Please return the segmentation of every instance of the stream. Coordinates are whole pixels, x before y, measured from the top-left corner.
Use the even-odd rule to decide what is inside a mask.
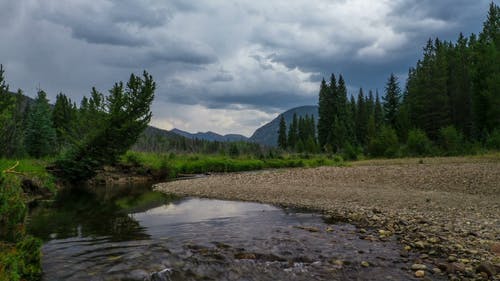
[[[281,208],[264,204],[194,198],[179,198],[151,191],[151,185],[134,185],[85,188],[60,191],[54,202],[40,203],[31,210],[28,223],[28,231],[44,241],[42,250],[43,280],[204,280],[412,280],[411,257],[400,257],[401,247],[394,237],[383,241],[373,241],[370,237],[377,236],[376,230],[362,230],[352,225],[344,223],[328,224],[317,214]]]

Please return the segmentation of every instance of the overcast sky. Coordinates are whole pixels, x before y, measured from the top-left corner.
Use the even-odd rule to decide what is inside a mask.
[[[178,128],[193,132],[210,130],[220,133],[239,133],[250,136],[256,128],[276,117],[278,113],[296,106],[316,104],[320,80],[334,72],[343,74],[351,93],[356,93],[358,88],[383,90],[386,79],[393,72],[400,76],[403,83],[409,67],[415,64],[427,39],[436,36],[442,39],[455,40],[459,32],[467,34],[480,32],[490,0],[277,0],[270,1],[183,0],[0,0],[0,61],[6,69],[6,78],[12,89],[22,88],[28,96],[34,96],[38,87],[46,90],[52,103],[57,93],[63,92],[79,103],[83,95],[88,95],[93,85],[105,93],[116,81],[127,80],[131,72],[140,74],[144,69],[150,72],[158,83],[153,109],[152,125],[166,129]]]

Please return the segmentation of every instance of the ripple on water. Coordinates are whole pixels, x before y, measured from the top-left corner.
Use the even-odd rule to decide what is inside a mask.
[[[141,212],[126,212],[119,208],[108,214],[94,213],[84,218],[66,219],[57,227],[36,220],[58,220],[62,215],[43,211],[43,216],[32,215],[31,222],[35,233],[45,233],[43,251],[44,280],[288,280],[412,280],[408,260],[399,256],[401,246],[392,238],[385,242],[360,239],[359,232],[355,226],[347,224],[326,224],[318,214],[291,212],[269,205],[253,203],[190,198],[180,200],[165,202]],[[93,208],[111,208],[108,201]],[[368,267],[360,266],[363,261],[368,262]]]

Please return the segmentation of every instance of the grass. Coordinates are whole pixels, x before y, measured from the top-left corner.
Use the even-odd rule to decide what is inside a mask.
[[[169,178],[174,178],[180,175],[185,174],[218,173],[248,171],[276,168],[297,167],[337,166],[346,164],[340,156],[328,157],[324,155],[287,155],[275,158],[257,158],[247,155],[236,157],[232,157],[220,155],[182,154],[178,155],[170,154],[159,154],[135,152],[129,151],[122,157],[121,162],[124,164],[140,166],[155,170],[167,170]]]
[[[18,180],[22,177],[28,178],[41,186],[48,188],[52,192],[56,191],[55,178],[46,169],[47,165],[54,159],[47,158],[43,159],[38,159],[28,158],[15,160],[11,159],[0,158],[0,172],[15,166],[14,171],[17,173],[8,175],[20,175],[14,178]],[[18,162],[20,163],[16,166],[17,161]]]
[[[425,164],[457,163],[491,162],[500,162],[500,152],[496,151],[490,151],[482,154],[459,156],[438,156],[416,157],[396,158],[386,159],[388,158],[370,159],[365,159],[358,161],[349,162],[349,165],[356,166],[384,165],[397,165],[418,164],[416,163]]]

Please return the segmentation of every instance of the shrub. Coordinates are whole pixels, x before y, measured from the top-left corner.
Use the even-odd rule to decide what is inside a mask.
[[[497,128],[491,133],[487,139],[486,143],[486,147],[490,149],[493,149],[500,150],[500,128]]]
[[[347,144],[344,149],[342,155],[343,159],[348,160],[358,160],[358,155],[362,154],[362,152],[360,148],[356,146],[349,144]]]
[[[456,130],[455,126],[448,126],[440,129],[439,135],[440,145],[442,150],[445,155],[457,155],[462,153],[466,150],[464,137],[462,133]]]
[[[27,209],[23,201],[22,192],[18,181],[12,177],[5,177],[0,174],[0,281],[7,280],[11,281],[24,280],[40,280],[42,271],[41,266],[41,255],[40,250],[41,246],[41,242],[32,236],[26,235],[24,225]]]
[[[396,157],[399,151],[399,144],[397,135],[394,129],[387,126],[383,126],[377,136],[371,140],[368,146],[368,151],[371,156],[376,157],[390,157],[388,158]]]
[[[432,154],[432,142],[428,138],[424,131],[418,129],[414,129],[409,131],[408,135],[407,144],[407,151],[410,156],[421,156],[428,155]]]

